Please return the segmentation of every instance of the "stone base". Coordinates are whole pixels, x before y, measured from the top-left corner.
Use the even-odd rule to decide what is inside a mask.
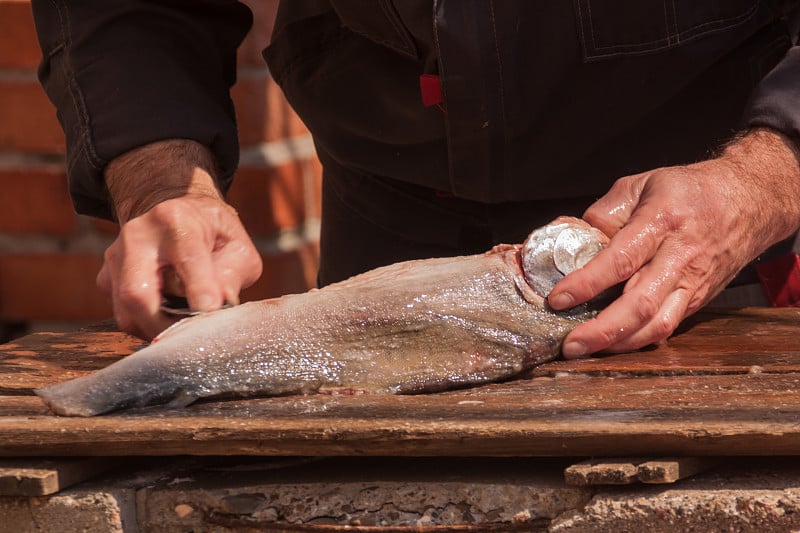
[[[0,532],[136,532],[323,531],[374,531],[381,527],[397,531],[649,531],[789,531],[800,528],[800,469],[791,458],[733,458],[711,471],[668,485],[649,485],[577,487],[564,484],[564,468],[581,459],[477,458],[153,458],[133,460],[113,473],[75,486],[49,497],[0,497]]]

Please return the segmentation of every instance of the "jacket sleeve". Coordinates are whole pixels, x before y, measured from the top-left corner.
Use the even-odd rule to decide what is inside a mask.
[[[769,127],[796,139],[800,139],[800,47],[796,46],[790,49],[780,63],[763,78],[756,88],[744,115],[744,126],[748,128],[755,127]]]
[[[235,117],[229,90],[236,80],[236,50],[252,24],[252,16],[248,8],[235,0],[33,0],[32,5],[43,58],[39,70],[39,78],[55,107],[66,137],[67,151],[67,172],[72,200],[78,213],[111,219],[113,215],[103,178],[104,168],[113,158],[141,145],[164,139],[179,138],[196,140],[212,149],[218,161],[220,188],[227,190],[238,162],[239,153]]]

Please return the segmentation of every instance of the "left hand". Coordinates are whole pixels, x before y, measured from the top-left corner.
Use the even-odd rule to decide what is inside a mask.
[[[618,179],[609,192],[588,208],[584,215],[585,220],[611,237],[610,245],[583,268],[568,275],[555,286],[548,299],[554,309],[566,309],[592,299],[606,289],[625,282],[623,294],[591,320],[575,328],[566,338],[562,350],[566,358],[586,356],[593,353],[630,351],[666,339],[684,319],[705,305],[729,283],[741,269],[771,245],[788,237],[800,227],[800,167],[792,141],[770,130],[754,130],[727,147],[720,157],[691,165],[663,168]]]

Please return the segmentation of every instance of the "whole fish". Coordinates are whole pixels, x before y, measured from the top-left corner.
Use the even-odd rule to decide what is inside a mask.
[[[35,391],[57,415],[90,416],[124,408],[157,404],[182,407],[198,399],[230,394],[242,396],[296,394],[332,391],[399,393],[431,392],[501,380],[558,357],[562,340],[572,328],[597,313],[587,304],[569,312],[553,313],[544,300],[558,279],[580,267],[603,248],[609,239],[579,219],[562,217],[532,233],[522,245],[499,245],[484,254],[403,262],[376,269],[322,289],[245,304],[184,319],[163,332],[149,346],[93,374]]]

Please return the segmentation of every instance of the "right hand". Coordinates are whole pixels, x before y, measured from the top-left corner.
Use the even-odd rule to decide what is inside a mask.
[[[105,175],[121,226],[119,236],[106,251],[103,265],[97,277],[97,284],[111,299],[116,322],[121,330],[150,340],[176,320],[159,311],[164,292],[186,297],[192,310],[207,311],[218,309],[225,303],[238,304],[240,290],[254,283],[261,276],[262,265],[260,257],[234,209],[225,202],[215,185],[206,165],[162,160],[161,143],[155,143],[114,160]],[[196,149],[198,145],[187,151],[177,150],[179,158]],[[158,170],[142,169],[142,161]],[[163,143],[191,143],[191,141],[164,141]],[[176,156],[176,151],[169,150],[169,157]]]

